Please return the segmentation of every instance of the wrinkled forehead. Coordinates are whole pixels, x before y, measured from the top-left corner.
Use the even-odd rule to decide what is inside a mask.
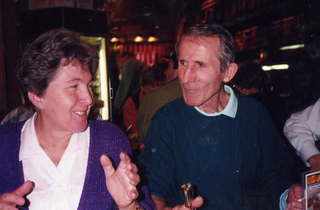
[[[216,48],[220,49],[220,44],[221,46],[220,39],[218,36],[199,36],[187,35],[183,35],[181,39],[178,46],[178,51],[181,47],[181,46],[187,43],[189,44],[191,43],[200,46],[209,47],[207,48],[213,47],[211,48]]]
[[[189,36],[183,36],[181,39],[177,50],[179,59],[183,54],[187,52],[192,54],[200,54],[196,52],[199,51],[203,52],[208,56],[212,56],[216,57],[220,59],[221,55],[221,47],[220,40],[218,36],[209,36],[211,37],[203,36],[193,36],[187,35]]]

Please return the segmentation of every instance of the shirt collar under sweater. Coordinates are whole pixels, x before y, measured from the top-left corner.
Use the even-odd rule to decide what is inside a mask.
[[[21,144],[19,154],[19,159],[20,161],[24,159],[25,158],[31,157],[37,154],[42,150],[38,141],[37,138],[35,130],[35,119],[37,114],[36,113],[30,118],[29,118],[23,126],[21,134]],[[73,134],[70,140],[70,143],[73,138],[76,142],[76,143],[68,145],[70,151],[89,150],[89,140],[90,132],[89,125],[88,127],[85,131],[78,133]],[[28,143],[25,142],[28,140]]]
[[[227,104],[223,110],[219,112],[211,113],[207,113],[201,110],[197,107],[194,107],[198,112],[206,116],[215,116],[224,115],[228,116],[232,118],[235,118],[237,111],[238,104],[238,100],[231,87],[224,85],[224,90],[228,93],[230,94],[229,100]]]
[[[34,114],[24,125],[22,129],[21,142],[19,157],[23,164],[23,172],[25,180],[31,180],[36,184],[34,189],[27,197],[30,201],[29,210],[40,210],[44,209],[53,210],[57,209],[64,210],[77,209],[81,196],[85,178],[88,160],[89,144],[89,128],[82,132],[72,134],[69,142],[58,165],[54,165],[40,145],[36,134],[35,125],[36,114]],[[72,171],[76,169],[76,173]]]

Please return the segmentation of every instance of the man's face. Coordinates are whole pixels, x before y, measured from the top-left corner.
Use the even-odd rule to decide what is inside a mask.
[[[233,76],[229,74],[229,69],[230,67],[222,72],[220,69],[219,52],[220,54],[220,42],[218,37],[200,37],[184,36],[180,42],[179,51],[179,63],[178,74],[185,103],[191,106],[196,106],[202,110],[207,111],[211,109],[210,107],[215,106],[218,102],[219,95],[223,90],[223,82],[227,82],[231,80]],[[233,64],[233,68],[237,65]]]

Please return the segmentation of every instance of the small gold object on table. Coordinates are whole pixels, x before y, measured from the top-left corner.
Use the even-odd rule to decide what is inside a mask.
[[[190,209],[194,210],[197,208],[193,208],[192,205],[192,201],[194,197],[194,192],[193,187],[191,183],[185,183],[187,184],[183,184],[181,187],[183,190],[184,195],[185,199],[185,206]]]

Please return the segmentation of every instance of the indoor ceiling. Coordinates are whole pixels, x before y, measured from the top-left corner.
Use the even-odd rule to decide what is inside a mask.
[[[111,32],[113,35],[118,36],[130,37],[138,35],[152,35],[157,36],[163,41],[170,41],[174,37],[175,31],[182,14],[185,14],[191,6],[194,10],[195,5],[199,5],[200,0],[106,0],[104,7],[108,13]]]

